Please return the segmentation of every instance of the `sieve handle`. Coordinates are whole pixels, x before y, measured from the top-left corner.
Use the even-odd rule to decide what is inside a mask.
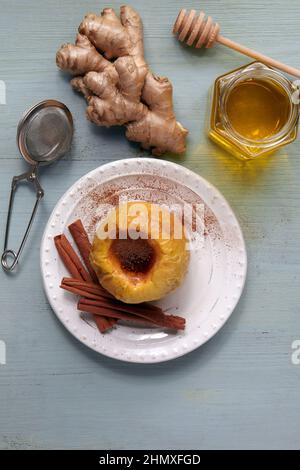
[[[12,271],[16,266],[18,262],[28,236],[40,201],[44,195],[44,192],[39,182],[37,172],[37,165],[29,171],[18,176],[14,176],[12,180],[8,211],[6,225],[5,233],[4,250],[1,259],[1,264],[3,269],[8,272]],[[23,238],[17,253],[13,250],[7,248],[8,242],[9,233],[11,217],[13,206],[14,196],[17,189],[19,183],[24,181],[33,185],[36,193],[36,199],[30,219],[28,224]]]

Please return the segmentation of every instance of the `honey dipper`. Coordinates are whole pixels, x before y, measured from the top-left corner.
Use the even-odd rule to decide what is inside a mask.
[[[203,46],[210,49],[216,41],[230,48],[272,67],[277,68],[291,75],[300,77],[300,70],[289,66],[251,49],[220,35],[220,27],[218,23],[214,23],[211,17],[209,16],[205,19],[205,14],[202,10],[197,16],[197,12],[194,10],[187,11],[186,9],[181,9],[173,27],[173,33],[178,36],[178,39],[190,46],[194,45],[197,49]]]

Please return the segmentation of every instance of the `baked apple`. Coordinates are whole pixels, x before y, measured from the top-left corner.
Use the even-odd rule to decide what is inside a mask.
[[[93,241],[90,260],[102,286],[116,298],[127,303],[137,303],[158,300],[179,286],[185,276],[189,261],[188,239],[181,221],[174,213],[156,204],[145,202],[128,202],[120,205],[111,211],[98,227]]]

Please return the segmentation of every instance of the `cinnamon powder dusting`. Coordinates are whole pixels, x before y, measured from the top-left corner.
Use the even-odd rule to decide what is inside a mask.
[[[198,238],[202,236],[209,237],[214,240],[218,239],[222,239],[222,232],[218,221],[214,213],[201,198],[201,197],[188,187],[169,179],[159,175],[139,174],[135,174],[124,177],[116,177],[111,180],[98,185],[90,190],[81,200],[74,217],[81,218],[91,239],[92,240],[98,225],[107,215],[111,208],[118,206],[120,200],[137,201],[146,201],[161,205],[166,205],[172,212],[172,206],[177,204],[182,207],[186,204],[190,204],[193,208],[198,204],[203,204],[204,208],[203,219],[199,226],[201,230],[197,231],[197,215],[195,210],[192,211],[192,220],[190,225],[184,225],[189,235],[191,241],[197,242]],[[178,214],[181,218],[182,214]]]

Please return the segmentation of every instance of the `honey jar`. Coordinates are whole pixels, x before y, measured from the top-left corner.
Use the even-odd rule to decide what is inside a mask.
[[[214,85],[209,130],[209,135],[211,139],[237,157],[245,160],[252,159],[268,154],[295,140],[297,136],[299,112],[299,106],[294,98],[296,87],[292,82],[281,73],[259,62],[255,62],[216,78]]]

